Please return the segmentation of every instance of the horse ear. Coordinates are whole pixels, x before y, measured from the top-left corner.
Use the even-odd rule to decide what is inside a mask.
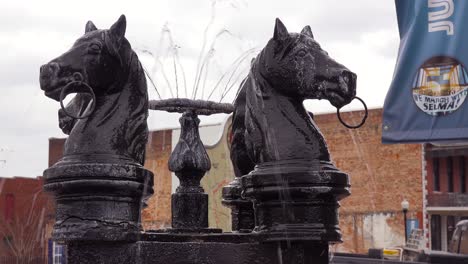
[[[112,35],[114,35],[119,43],[119,45],[125,35],[126,27],[126,17],[123,15],[121,15],[117,22],[116,22],[111,26],[110,31]]]
[[[88,21],[85,27],[85,34],[89,32],[97,30],[97,28],[92,21]]]
[[[311,28],[308,24],[307,26],[306,26],[302,29],[301,34],[307,35],[308,36],[312,38],[314,38]]]
[[[276,40],[283,40],[290,36],[286,28],[279,18],[276,18],[276,21],[275,26],[273,39]]]

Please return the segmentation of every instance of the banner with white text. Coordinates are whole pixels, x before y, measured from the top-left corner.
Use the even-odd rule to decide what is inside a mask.
[[[383,112],[382,143],[453,141],[468,140],[468,105],[467,101],[468,87],[468,74],[466,66],[468,66],[468,0],[395,0],[400,38],[399,52],[392,83],[385,100]]]

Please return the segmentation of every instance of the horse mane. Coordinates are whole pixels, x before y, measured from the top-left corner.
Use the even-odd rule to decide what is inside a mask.
[[[135,86],[130,88],[135,90],[142,96],[144,96],[144,100],[138,104],[133,108],[128,120],[133,124],[128,127],[128,133],[126,135],[127,142],[129,142],[128,148],[130,153],[137,153],[136,160],[143,165],[144,165],[146,144],[148,139],[148,129],[146,120],[149,114],[148,105],[148,99],[146,77],[142,66],[136,53],[130,48],[131,52],[130,65],[130,69],[134,70],[129,78],[136,81]]]
[[[233,113],[232,120],[232,131],[231,129],[232,138],[230,150],[230,155],[233,166],[234,172],[236,177],[240,177],[247,174],[252,171],[255,165],[249,156],[246,146],[245,141],[245,115],[246,91],[247,87],[251,85],[250,76],[249,74],[242,82],[239,89],[235,99],[234,104],[235,109]]]

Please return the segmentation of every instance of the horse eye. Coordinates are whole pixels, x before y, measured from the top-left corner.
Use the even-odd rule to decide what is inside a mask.
[[[302,50],[301,50],[295,54],[300,57],[304,57],[306,55],[306,51]]]
[[[101,46],[100,45],[96,43],[92,43],[89,47],[89,53],[91,53],[95,54],[100,53],[101,49]]]

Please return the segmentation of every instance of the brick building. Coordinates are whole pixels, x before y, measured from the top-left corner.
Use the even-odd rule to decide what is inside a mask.
[[[396,246],[404,244],[404,226],[401,201],[406,198],[410,203],[409,218],[423,225],[423,203],[422,166],[423,162],[422,147],[418,144],[382,145],[381,140],[382,109],[369,110],[369,116],[365,125],[359,129],[351,130],[340,124],[335,114],[323,114],[315,115],[314,119],[327,140],[332,158],[338,168],[350,175],[351,181],[351,195],[342,201],[340,211],[340,226],[342,230],[344,243],[337,247],[338,251],[364,253],[369,248]],[[178,185],[178,179],[167,168],[167,160],[179,137],[180,129],[171,129],[150,132],[145,167],[155,172],[155,193],[148,203],[148,207],[142,212],[142,222],[146,230],[169,227],[171,218],[170,195]],[[219,227],[228,232],[230,226],[230,211],[221,205],[221,188],[233,179],[234,174],[230,160],[228,136],[230,125],[230,117],[225,122],[201,127],[200,134],[212,162],[212,168],[202,180],[202,186],[209,195],[209,223],[211,227]],[[50,165],[62,156],[63,139],[50,139]],[[342,113],[342,117],[349,122],[358,122],[363,112],[356,111]]]
[[[46,263],[50,246],[49,239],[53,221],[54,211],[52,201],[42,190],[43,182],[41,177],[35,178],[27,178],[16,177],[12,178],[0,178],[0,263]]]
[[[337,251],[361,253],[367,252],[368,248],[379,248],[404,245],[404,223],[401,203],[403,199],[407,199],[410,204],[408,218],[422,226],[423,217],[422,188],[422,149],[420,144],[405,144],[385,145],[381,143],[382,109],[372,109],[364,126],[358,129],[348,129],[339,123],[335,113],[315,115],[314,119],[326,139],[333,160],[337,168],[349,174],[351,182],[351,195],[341,201],[340,216],[340,226],[342,230],[344,243],[338,246]],[[363,115],[363,111],[343,112],[341,116],[349,123],[358,123]]]
[[[425,163],[424,180],[424,199],[426,224],[424,227],[426,231],[427,241],[426,247],[436,250],[447,251],[448,245],[448,241],[450,240],[457,222],[464,219],[468,219],[468,167],[467,163],[468,155],[468,144],[464,143],[456,144],[424,144],[424,159]]]

